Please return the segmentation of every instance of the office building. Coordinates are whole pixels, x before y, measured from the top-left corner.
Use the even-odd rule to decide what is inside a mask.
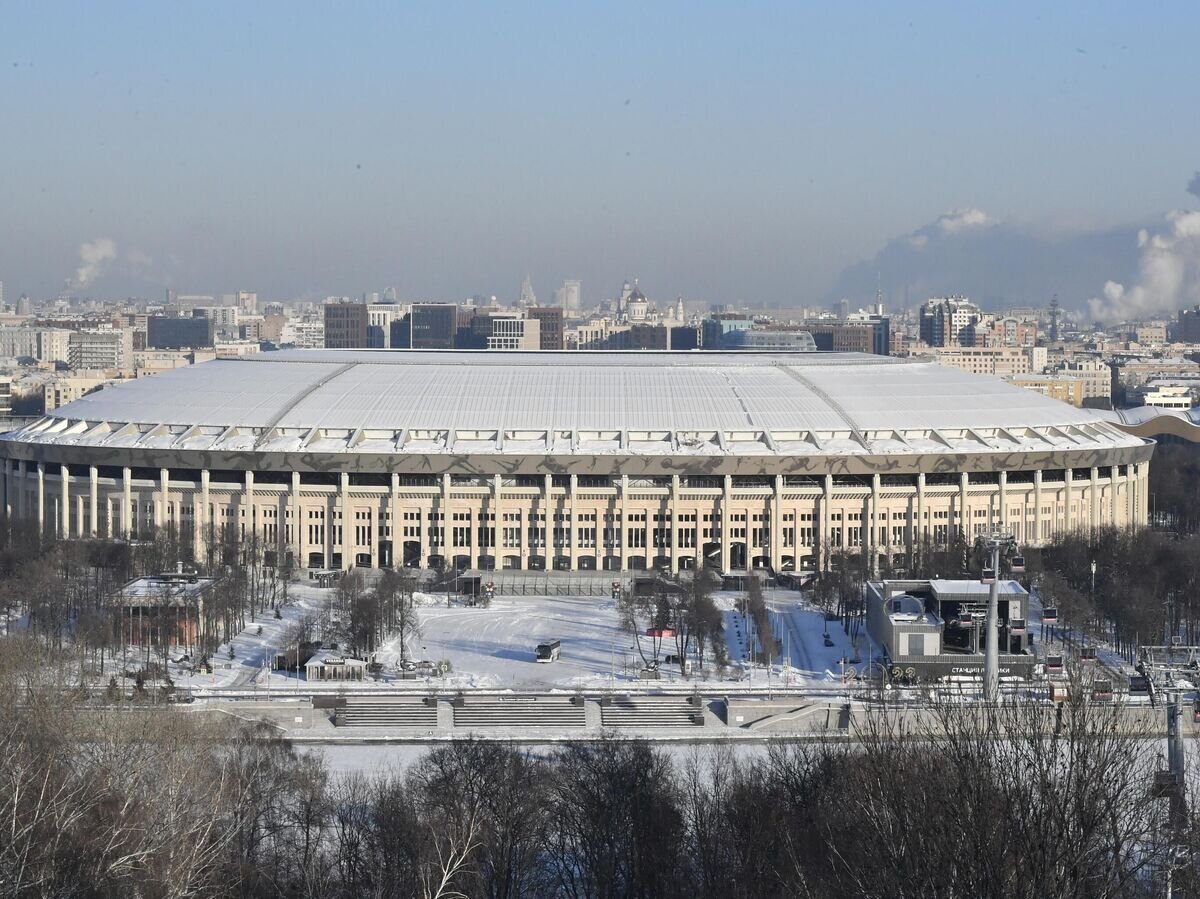
[[[369,344],[369,327],[368,306],[362,303],[350,302],[329,302],[324,305],[324,347],[331,349],[346,349],[367,348]]]
[[[194,316],[190,318],[151,316],[147,321],[146,344],[149,349],[194,349],[214,346],[214,325],[212,319],[202,316]]]

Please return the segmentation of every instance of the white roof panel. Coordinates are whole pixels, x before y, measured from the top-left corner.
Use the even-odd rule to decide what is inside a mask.
[[[291,429],[293,435],[317,429],[392,432],[415,430],[602,432],[646,431],[766,434],[756,446],[735,438],[727,452],[762,452],[777,431],[779,443],[795,443],[797,432],[813,432],[830,453],[855,445],[853,434],[876,432],[881,452],[903,448],[888,432],[1064,428],[1103,421],[1102,416],[999,381],[930,363],[855,354],[698,353],[330,351],[278,351],[182,368],[106,388],[50,413],[52,419],[157,425]],[[96,443],[103,435],[60,434],[49,428],[29,428],[20,438],[48,442]],[[1103,427],[1080,442],[1103,445],[1140,441]],[[952,432],[933,446],[958,445],[964,438]],[[341,439],[330,434],[310,447],[324,450]],[[382,434],[374,434],[361,451],[381,445]],[[998,449],[1012,444],[988,439]],[[926,438],[913,436],[925,450]]]

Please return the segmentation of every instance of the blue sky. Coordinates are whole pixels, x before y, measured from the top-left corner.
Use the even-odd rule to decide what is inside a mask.
[[[639,275],[651,295],[805,303],[822,299],[842,270],[954,208],[972,207],[1034,233],[1057,234],[1149,222],[1190,201],[1183,188],[1200,163],[1200,134],[1193,43],[1200,17],[1196,4],[1008,4],[1002,9],[957,3],[855,4],[339,4],[253,3],[2,4],[0,36],[0,276],[9,292],[54,293],[78,267],[81,243],[108,237],[118,252],[85,291],[100,295],[257,289],[265,297],[358,292],[395,284],[403,297],[458,297],[481,291],[514,296],[526,270],[544,298],[565,277],[582,277],[590,299],[615,292],[622,277]]]

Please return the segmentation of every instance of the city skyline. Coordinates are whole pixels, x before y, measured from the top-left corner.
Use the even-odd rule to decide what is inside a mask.
[[[1172,238],[1171,210],[1188,207],[1198,125],[1188,115],[1187,5],[1160,19],[1117,8],[1077,11],[1021,4],[980,24],[970,11],[939,3],[865,12],[759,6],[733,16],[717,5],[569,9],[525,5],[496,12],[357,6],[351,17],[322,8],[170,9],[134,4],[119,10],[15,8],[5,22],[0,108],[9,136],[0,152],[6,171],[0,197],[13,214],[0,221],[0,273],[11,294],[54,295],[69,281],[78,294],[156,296],[165,286],[198,293],[249,283],[269,297],[312,297],[394,283],[405,297],[453,299],[517,286],[525,272],[546,297],[568,277],[603,289],[629,275],[703,301],[812,305],[842,294],[863,302],[879,277],[888,294],[961,292],[1029,302],[1057,291],[1070,308],[1101,298],[1110,279],[1128,288],[1116,296],[1141,302],[1139,228]],[[1194,294],[1195,249],[1187,242],[1176,259],[1189,275],[1167,305],[1185,305]]]

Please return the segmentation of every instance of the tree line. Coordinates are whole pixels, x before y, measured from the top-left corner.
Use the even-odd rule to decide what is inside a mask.
[[[1160,896],[1169,870],[1177,895],[1196,895],[1197,822],[1195,811],[1175,816],[1153,788],[1158,763],[1156,742],[1130,736],[1117,709],[1075,699],[1058,716],[1036,705],[987,710],[934,706],[929,724],[904,727],[884,713],[856,724],[857,743],[776,741],[763,748],[674,750],[630,739],[575,742],[540,751],[493,741],[464,740],[432,748],[407,768],[335,775],[318,752],[298,751],[267,724],[247,724],[197,711],[73,708],[62,700],[66,661],[12,636],[0,642],[0,894],[15,897],[398,897],[546,897],[570,899],[720,899],[970,897],[1097,899]]]

